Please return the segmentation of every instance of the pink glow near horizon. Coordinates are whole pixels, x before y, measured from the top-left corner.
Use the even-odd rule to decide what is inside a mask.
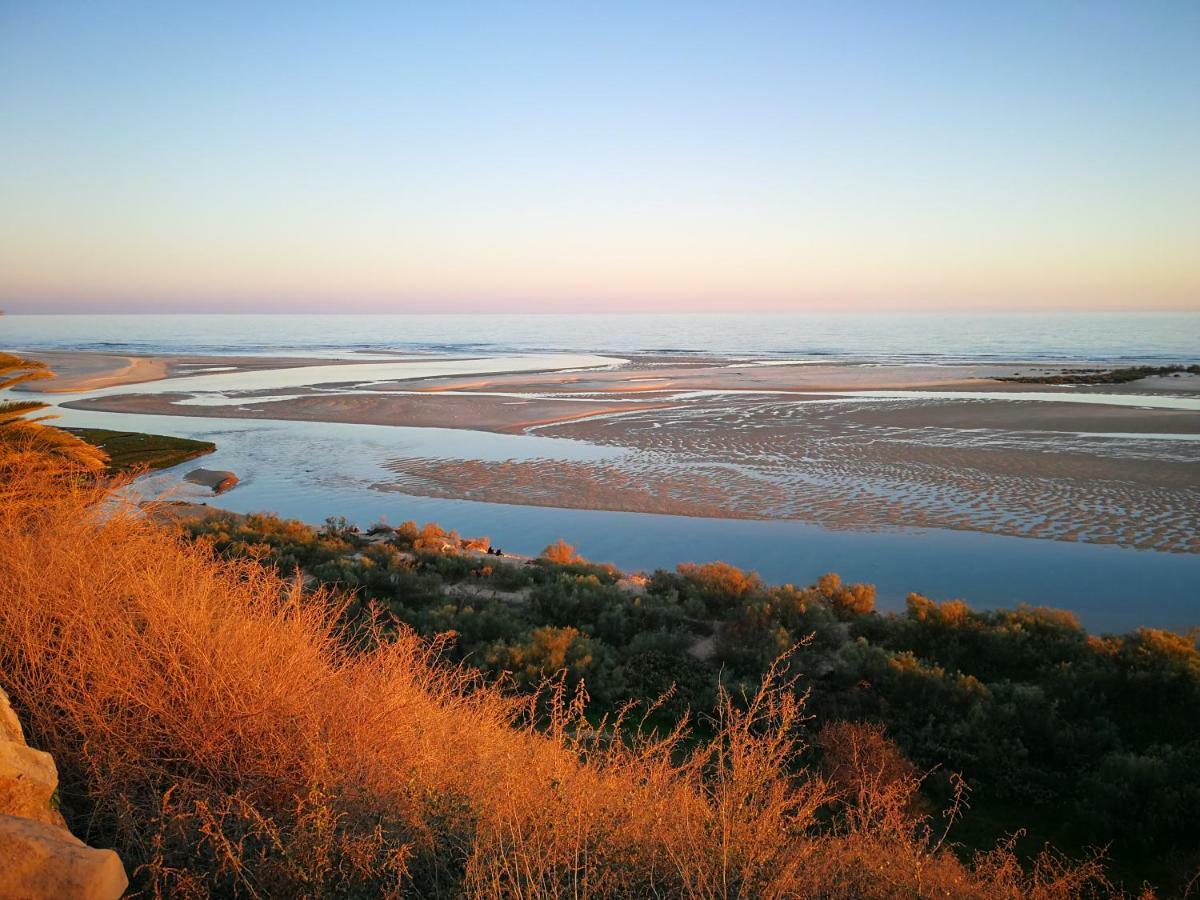
[[[715,8],[670,3],[594,9],[536,2],[513,7],[383,6],[348,16],[317,7],[238,10],[236,29],[218,6],[150,7],[126,14],[81,3],[19,5],[0,14],[0,307],[13,312],[434,312],[984,310],[1200,310],[1200,4],[1099,3],[826,7],[792,4]]]

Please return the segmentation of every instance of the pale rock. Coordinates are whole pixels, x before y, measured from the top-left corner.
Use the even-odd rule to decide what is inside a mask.
[[[68,898],[83,900],[114,900],[122,895],[128,884],[123,865],[115,852],[88,847],[70,833],[53,801],[58,782],[57,769],[50,754],[28,747],[19,721],[5,692],[0,688],[0,898],[7,900],[58,900]]]
[[[0,814],[0,896],[12,900],[66,900],[112,900],[121,896],[128,884],[122,863],[114,851],[89,848],[63,828],[25,818]]]
[[[0,813],[34,819],[65,828],[65,823],[60,814],[52,806],[52,799],[58,783],[57,770],[53,759],[49,754],[12,741],[0,742]]]
[[[24,744],[25,740],[23,730],[18,717],[12,707],[7,693],[0,687],[0,741],[11,741]]]

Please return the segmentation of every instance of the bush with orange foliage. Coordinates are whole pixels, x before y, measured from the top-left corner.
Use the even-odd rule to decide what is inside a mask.
[[[19,707],[33,743],[54,753],[62,773],[63,805],[74,829],[94,844],[115,846],[144,896],[224,896],[729,897],[860,896],[1073,897],[1105,886],[1096,864],[1068,866],[1049,856],[1028,876],[1004,848],[966,865],[926,836],[916,813],[903,812],[901,828],[826,814],[838,796],[878,789],[844,766],[826,777],[798,766],[802,704],[789,684],[772,680],[745,702],[722,697],[710,741],[685,741],[682,727],[665,736],[646,736],[617,722],[587,723],[581,699],[550,692],[551,719],[534,728],[527,709],[465,670],[445,666],[411,635],[352,647],[337,630],[338,601],[328,594],[302,595],[300,585],[252,562],[222,560],[76,481],[52,487],[0,462],[0,679]]]
[[[711,612],[718,612],[763,589],[763,584],[757,573],[745,571],[722,561],[717,561],[702,564],[682,563],[677,566],[677,575],[670,576],[662,572],[655,572],[654,578],[672,578],[680,592],[702,601]]]
[[[836,573],[827,573],[819,578],[816,585],[817,592],[822,596],[839,618],[850,619],[873,612],[875,607],[876,592],[874,585],[858,583],[845,585]]]
[[[575,547],[560,538],[554,543],[547,546],[541,553],[541,558],[553,563],[561,565],[570,565],[584,561],[577,552]]]

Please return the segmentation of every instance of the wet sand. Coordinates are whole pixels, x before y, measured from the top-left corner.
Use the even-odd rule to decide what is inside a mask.
[[[213,494],[221,494],[231,489],[237,485],[239,479],[233,472],[221,470],[211,470],[203,468],[198,468],[190,471],[183,477],[186,481],[210,488]]]
[[[948,401],[936,400],[864,408],[847,416],[848,420],[868,425],[905,428],[931,427],[965,429],[989,429],[1005,431],[1041,431],[1063,433],[1078,432],[1200,434],[1200,414],[1181,410],[1146,409],[1086,404],[1026,402]]]
[[[1036,400],[1036,393],[1063,393],[1062,388],[999,382],[998,377],[1046,370],[1022,365],[919,366],[838,364],[760,365],[734,359],[658,356],[637,356],[625,364],[589,371],[553,371],[356,381],[352,364],[342,380],[279,390],[196,392],[194,377],[185,392],[117,392],[64,405],[117,412],[338,422],[526,433],[619,449],[616,458],[599,461],[559,457],[494,460],[400,455],[388,464],[394,477],[375,487],[421,496],[517,504],[736,518],[795,519],[840,528],[934,527],[1200,553],[1200,441],[1159,437],[1200,435],[1200,411]],[[932,398],[881,399],[825,396],[820,391],[923,389],[954,392],[992,391],[1012,399]],[[1176,379],[1163,386],[1148,382],[1073,391],[1077,394],[1191,396]],[[197,358],[167,360],[168,374],[196,375]],[[206,357],[206,366],[239,366],[247,361]],[[255,359],[259,368],[296,362]]]
[[[506,433],[515,433],[589,417],[609,417],[628,412],[670,408],[668,403],[649,403],[634,407],[603,400],[583,401],[560,399],[424,394],[391,395],[383,393],[339,395],[309,394],[289,399],[269,399],[277,395],[249,393],[239,397],[236,403],[211,406],[189,405],[190,394],[166,393],[158,394],[130,394],[64,403],[70,408],[142,414],[192,416],[219,416],[229,418],[266,418],[290,421],[320,421],[341,423],[460,429]]]
[[[856,418],[890,413],[867,404],[747,404],[737,408],[726,403],[688,409],[681,425],[640,411],[615,419],[559,424],[538,433],[627,448],[629,452],[616,461],[397,459],[390,465],[397,479],[380,487],[433,497],[732,518],[795,519],[837,528],[934,527],[1100,543],[1179,552],[1200,552],[1200,444],[1108,439],[1021,431],[964,433],[956,429],[864,426]]]

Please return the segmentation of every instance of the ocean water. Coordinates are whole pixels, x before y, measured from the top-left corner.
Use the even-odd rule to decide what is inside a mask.
[[[317,353],[328,355],[357,351],[435,351],[460,353],[597,352],[619,353],[648,352],[718,353],[757,358],[907,362],[1046,361],[1136,363],[1196,362],[1200,354],[1200,313],[867,314],[805,314],[479,315],[31,315],[0,317],[0,349],[84,349],[139,353]]]

